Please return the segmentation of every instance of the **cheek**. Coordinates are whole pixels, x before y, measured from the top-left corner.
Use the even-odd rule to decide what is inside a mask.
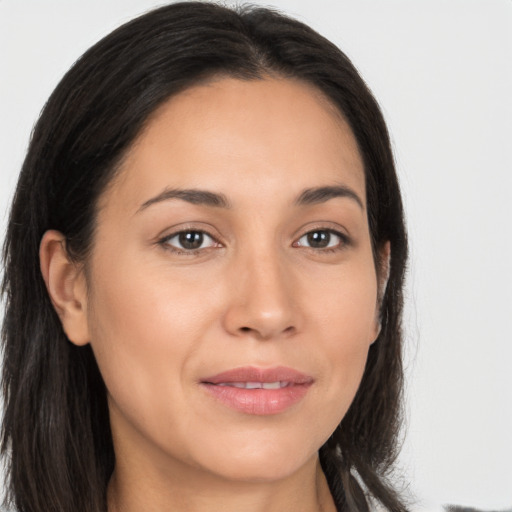
[[[200,333],[208,303],[215,304],[215,298],[208,292],[209,286],[202,281],[190,279],[184,280],[175,272],[171,274],[165,265],[148,265],[128,255],[114,265],[103,264],[93,278],[95,285],[92,289],[89,312],[90,326],[94,333],[93,344],[97,338],[98,344],[121,345],[126,349],[137,350],[146,353],[150,347],[156,347],[161,344],[160,348],[177,351]]]
[[[338,421],[345,413],[354,397],[363,375],[370,345],[375,339],[377,332],[377,288],[375,275],[371,266],[365,266],[360,271],[354,269],[344,275],[325,280],[316,293],[308,298],[308,309],[312,313],[311,320],[315,322],[311,330],[317,333],[318,351],[322,353],[323,362],[328,366],[322,378],[328,379],[328,399],[331,403]]]
[[[102,375],[109,393],[120,409],[144,422],[147,411],[163,410],[158,400],[166,396],[179,395],[183,375],[187,370],[202,337],[205,327],[214,315],[214,308],[207,305],[214,303],[214,297],[204,296],[199,301],[197,290],[193,283],[182,283],[175,276],[167,276],[164,268],[136,263],[136,258],[119,258],[115,265],[107,264],[97,266],[98,270],[94,276],[95,286],[91,289],[89,305],[89,327],[91,335],[91,344]]]
[[[307,300],[303,306],[309,313],[312,320],[316,323],[314,329],[324,333],[332,342],[336,350],[357,350],[368,346],[373,341],[377,316],[377,288],[376,277],[372,264],[350,265],[340,271],[336,270],[322,278],[312,279],[315,283],[314,289],[309,285],[310,293],[303,293]]]

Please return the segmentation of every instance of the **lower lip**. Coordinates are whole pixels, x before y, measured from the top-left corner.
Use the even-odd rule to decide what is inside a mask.
[[[247,389],[228,386],[223,386],[207,383],[202,383],[205,389],[218,400],[225,405],[242,413],[254,415],[271,415],[283,412],[302,400],[308,391],[311,383],[291,385],[277,389]]]

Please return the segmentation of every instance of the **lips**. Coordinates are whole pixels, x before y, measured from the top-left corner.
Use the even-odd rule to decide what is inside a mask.
[[[312,377],[287,367],[277,367],[265,369],[253,367],[240,367],[202,379],[201,385],[209,394],[225,405],[242,413],[257,415],[269,415],[281,413],[299,402],[304,398],[314,381]]]
[[[291,384],[286,381],[279,381],[275,382],[223,382],[216,385],[222,386],[226,386],[238,388],[243,389],[278,389],[289,386]]]

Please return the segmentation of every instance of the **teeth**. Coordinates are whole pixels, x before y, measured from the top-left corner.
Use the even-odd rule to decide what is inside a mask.
[[[249,382],[245,383],[245,388],[248,389],[258,389],[262,388],[262,383],[260,382]]]
[[[279,389],[285,387],[289,385],[289,381],[278,381],[274,382],[264,382],[266,383],[258,382],[229,382],[219,383],[216,385],[231,387],[247,389],[269,389],[267,390],[275,389]]]

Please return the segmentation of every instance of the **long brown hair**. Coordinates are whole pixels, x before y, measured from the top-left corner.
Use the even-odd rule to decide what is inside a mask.
[[[68,341],[49,299],[39,269],[38,247],[44,231],[55,228],[64,234],[70,256],[84,262],[92,246],[97,199],[117,171],[117,165],[153,112],[172,95],[213,75],[226,75],[252,81],[270,74],[302,80],[322,91],[346,118],[357,140],[365,167],[369,226],[377,266],[378,247],[389,240],[392,254],[388,286],[382,299],[380,336],[371,347],[363,379],[349,411],[320,452],[321,462],[340,511],[368,511],[373,499],[392,512],[406,509],[388,478],[396,456],[401,414],[402,381],[401,332],[402,294],[407,248],[401,199],[387,129],[375,99],[346,55],[308,26],[269,9],[247,7],[232,9],[205,2],[182,2],[156,9],[118,28],[86,52],[67,73],[49,99],[35,127],[13,201],[3,255],[5,268],[2,290],[6,306],[2,334],[4,358],[3,389],[5,408],[1,446],[7,465],[7,502],[20,512],[106,512],[106,488],[115,464],[105,388],[90,347],[77,347]]]

